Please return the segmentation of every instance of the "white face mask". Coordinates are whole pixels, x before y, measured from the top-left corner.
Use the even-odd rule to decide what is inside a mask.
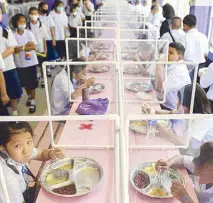
[[[29,15],[30,19],[33,21],[37,21],[39,16],[37,15]]]
[[[72,13],[74,17],[75,16],[77,15],[77,14],[76,10],[75,12]]]
[[[24,29],[25,31],[26,25],[27,24],[22,24],[24,25],[18,25],[18,29],[23,31]]]

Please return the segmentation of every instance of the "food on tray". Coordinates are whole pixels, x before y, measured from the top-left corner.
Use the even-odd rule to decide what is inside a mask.
[[[169,120],[158,120],[158,124],[164,127],[168,127],[169,125]]]
[[[156,171],[155,167],[155,163],[152,163],[152,166],[148,166],[143,168],[143,171],[150,175],[155,175],[157,171]]]
[[[48,173],[46,177],[46,184],[49,185],[54,185],[66,182],[67,180],[67,178],[65,177],[63,177],[59,179],[52,174],[53,173]]]
[[[52,190],[54,191],[52,192],[64,195],[72,195],[76,194],[77,191],[76,190],[75,184],[72,184],[58,188]]]
[[[100,73],[105,72],[107,72],[109,70],[109,66],[95,66],[94,64],[94,66],[90,68],[90,72]]]
[[[129,74],[137,74],[141,72],[140,68],[138,66],[135,66],[131,67],[124,67],[124,73]]]
[[[141,127],[147,126],[147,122],[142,120],[143,121],[135,121],[131,122],[136,126]]]
[[[126,86],[127,89],[136,93],[139,92],[148,92],[152,90],[153,88],[153,87],[150,81],[137,81],[135,82],[128,82]]]
[[[160,188],[153,188],[147,193],[150,195],[156,197],[164,197],[168,196],[168,194],[164,189]]]
[[[71,170],[73,167],[71,163],[67,163],[69,164],[65,164],[58,168],[65,170]]]
[[[149,174],[144,173],[146,172],[141,171],[137,171],[133,179],[135,186],[139,188],[140,189],[146,188],[150,183],[150,179],[148,175]]]

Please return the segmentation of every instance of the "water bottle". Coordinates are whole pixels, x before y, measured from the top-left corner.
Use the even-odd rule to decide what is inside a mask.
[[[148,120],[148,126],[146,139],[154,139],[156,134],[156,130],[157,120]]]

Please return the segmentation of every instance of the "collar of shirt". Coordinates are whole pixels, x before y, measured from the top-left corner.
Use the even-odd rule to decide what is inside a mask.
[[[197,28],[193,28],[191,29],[186,33],[198,32]]]

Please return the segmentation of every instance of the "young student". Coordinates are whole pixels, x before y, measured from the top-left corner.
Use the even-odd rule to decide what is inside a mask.
[[[186,44],[185,49],[184,60],[195,62],[199,64],[199,69],[205,66],[206,58],[208,55],[209,49],[208,44],[208,40],[206,36],[202,33],[197,30],[196,28],[197,20],[195,15],[189,14],[183,20],[183,29],[186,33]],[[192,81],[194,77],[194,71],[192,71],[191,75]],[[198,78],[198,82],[199,84],[199,80]]]
[[[29,106],[29,113],[32,114],[36,112],[36,110],[35,91],[38,86],[37,77],[37,70],[36,66],[38,65],[38,60],[36,54],[36,46],[37,42],[31,31],[27,30],[26,28],[27,24],[26,17],[19,13],[14,16],[11,19],[13,27],[17,30],[14,32],[14,36],[18,44],[18,45],[15,49],[15,62],[20,80],[22,87],[24,87],[28,96],[28,99],[26,105]]]
[[[55,25],[55,24],[53,20],[51,15],[49,15],[48,6],[49,5],[45,2],[41,2],[38,7],[39,11],[39,20],[40,20],[42,24],[46,26],[48,33],[48,38],[46,39],[47,49],[47,60],[50,61],[54,61],[58,59],[59,58],[58,54],[55,49],[54,47],[56,46],[55,33],[55,29],[54,31]],[[50,77],[52,76],[51,73],[50,69],[51,68],[47,67],[47,76]]]
[[[0,116],[9,116],[9,115],[6,105],[10,100],[7,94],[5,82],[4,76],[2,71],[5,69],[5,65],[1,54],[0,55]]]
[[[184,31],[181,29],[182,25],[182,21],[181,18],[177,17],[173,17],[171,21],[171,30],[170,30],[164,34],[162,35],[161,39],[164,40],[168,40],[170,44],[171,43],[176,42],[180,43],[185,47],[186,42],[185,41],[185,35],[186,35]]]
[[[50,14],[52,17],[55,24],[55,34],[56,46],[55,46],[57,53],[58,53],[61,60],[64,61],[66,56],[65,38],[67,37],[66,35],[68,27],[68,19],[65,12],[64,11],[64,5],[62,1],[56,1],[53,7],[53,9],[50,13]]]
[[[139,15],[141,16],[143,11],[142,10],[142,5],[140,0],[136,0],[135,5],[133,8],[133,10],[134,14]]]
[[[156,170],[165,170],[170,167],[178,166],[183,166],[185,167],[193,174],[194,178],[194,186],[198,199],[200,203],[212,203],[213,201],[213,146],[213,142],[208,142],[203,144],[194,156],[191,156],[177,155],[173,157],[167,161],[161,160],[158,161],[156,165]],[[182,203],[198,203],[189,196],[189,195],[185,188],[181,183],[177,181],[173,181],[172,183],[171,190],[172,195],[178,200]]]
[[[25,122],[0,122],[0,133],[1,131],[0,140],[0,160],[3,171],[5,181],[10,200],[11,203],[19,203],[28,202],[24,198],[23,194],[28,188],[28,176],[25,171],[29,172],[28,165],[29,161],[32,160],[42,161],[46,161],[57,158],[63,158],[64,156],[60,149],[44,149],[42,150],[35,148],[33,141],[33,131],[29,123]],[[5,202],[3,190],[0,185],[0,202],[3,203]],[[33,197],[30,198],[34,199]]]
[[[72,7],[71,10],[71,14],[68,19],[69,23],[70,30],[71,36],[72,38],[76,38],[77,36],[77,28],[78,26],[82,26],[82,21],[81,17],[78,13],[77,11],[77,7]]]
[[[42,64],[46,59],[47,52],[46,39],[48,39],[48,32],[46,26],[40,22],[42,21],[39,20],[38,9],[35,7],[31,7],[29,10],[28,14],[30,19],[30,21],[28,24],[28,29],[31,30],[34,36],[38,43],[36,46],[36,52],[42,54],[42,55],[37,54],[37,57],[38,59],[41,72],[41,87],[44,88],[44,82],[43,75]]]
[[[159,11],[159,7],[157,5],[153,5],[151,8],[151,12],[147,20],[147,21],[158,28],[158,30],[159,30],[162,23],[164,19],[162,15]]]
[[[94,5],[90,0],[85,0],[84,3],[82,10],[83,10],[83,11],[84,16],[85,14],[86,20],[91,21],[91,15],[92,17],[94,10],[95,12]],[[88,22],[88,26],[91,26],[90,22],[89,24]]]
[[[82,90],[83,88],[87,88],[94,84],[94,78],[92,78],[86,79],[86,74],[87,70],[86,69],[86,65],[72,65],[70,69],[70,77],[71,81],[69,81],[67,70],[65,68],[61,70],[62,71],[58,73],[53,80],[52,84],[51,99],[52,114],[55,115],[68,115],[70,111],[72,105],[69,100],[70,96],[71,96],[71,100],[76,100],[77,98],[82,96]],[[80,62],[84,62],[84,60],[80,59],[75,59],[71,61]],[[69,89],[71,94],[72,95],[69,94]]]
[[[148,0],[143,0],[142,5],[142,14],[144,17],[148,17],[150,12],[150,5],[148,5]]]
[[[202,74],[200,74],[200,84],[202,88],[209,88],[209,89],[207,93],[207,98],[211,101],[212,111],[213,109],[213,63],[211,63],[208,68],[207,71],[202,73],[201,71]]]
[[[166,101],[165,103],[161,105],[161,108],[165,110],[173,110],[177,108],[178,94],[177,94],[180,89],[186,85],[191,84],[191,80],[189,74],[189,72],[185,64],[174,64],[172,65],[168,65],[167,77],[167,81],[164,80],[165,67],[161,65],[157,65],[156,70],[156,85],[155,83],[158,98],[162,101],[164,93],[164,88],[166,88]],[[174,42],[176,43],[171,43],[169,46],[168,61],[178,62],[182,61],[183,56],[185,50],[182,44],[178,43]]]
[[[13,117],[18,115],[17,108],[18,103],[18,99],[20,99],[22,94],[22,90],[19,78],[17,73],[16,66],[14,62],[14,56],[13,58],[14,49],[17,45],[17,43],[10,28],[5,26],[2,22],[2,10],[0,7],[0,53],[4,61],[5,67],[4,71],[3,69],[4,78],[6,85],[7,95],[9,96],[10,100],[10,105],[12,109],[12,113]],[[5,96],[6,101],[6,96],[5,94],[1,97]],[[3,103],[5,103],[4,100]]]

